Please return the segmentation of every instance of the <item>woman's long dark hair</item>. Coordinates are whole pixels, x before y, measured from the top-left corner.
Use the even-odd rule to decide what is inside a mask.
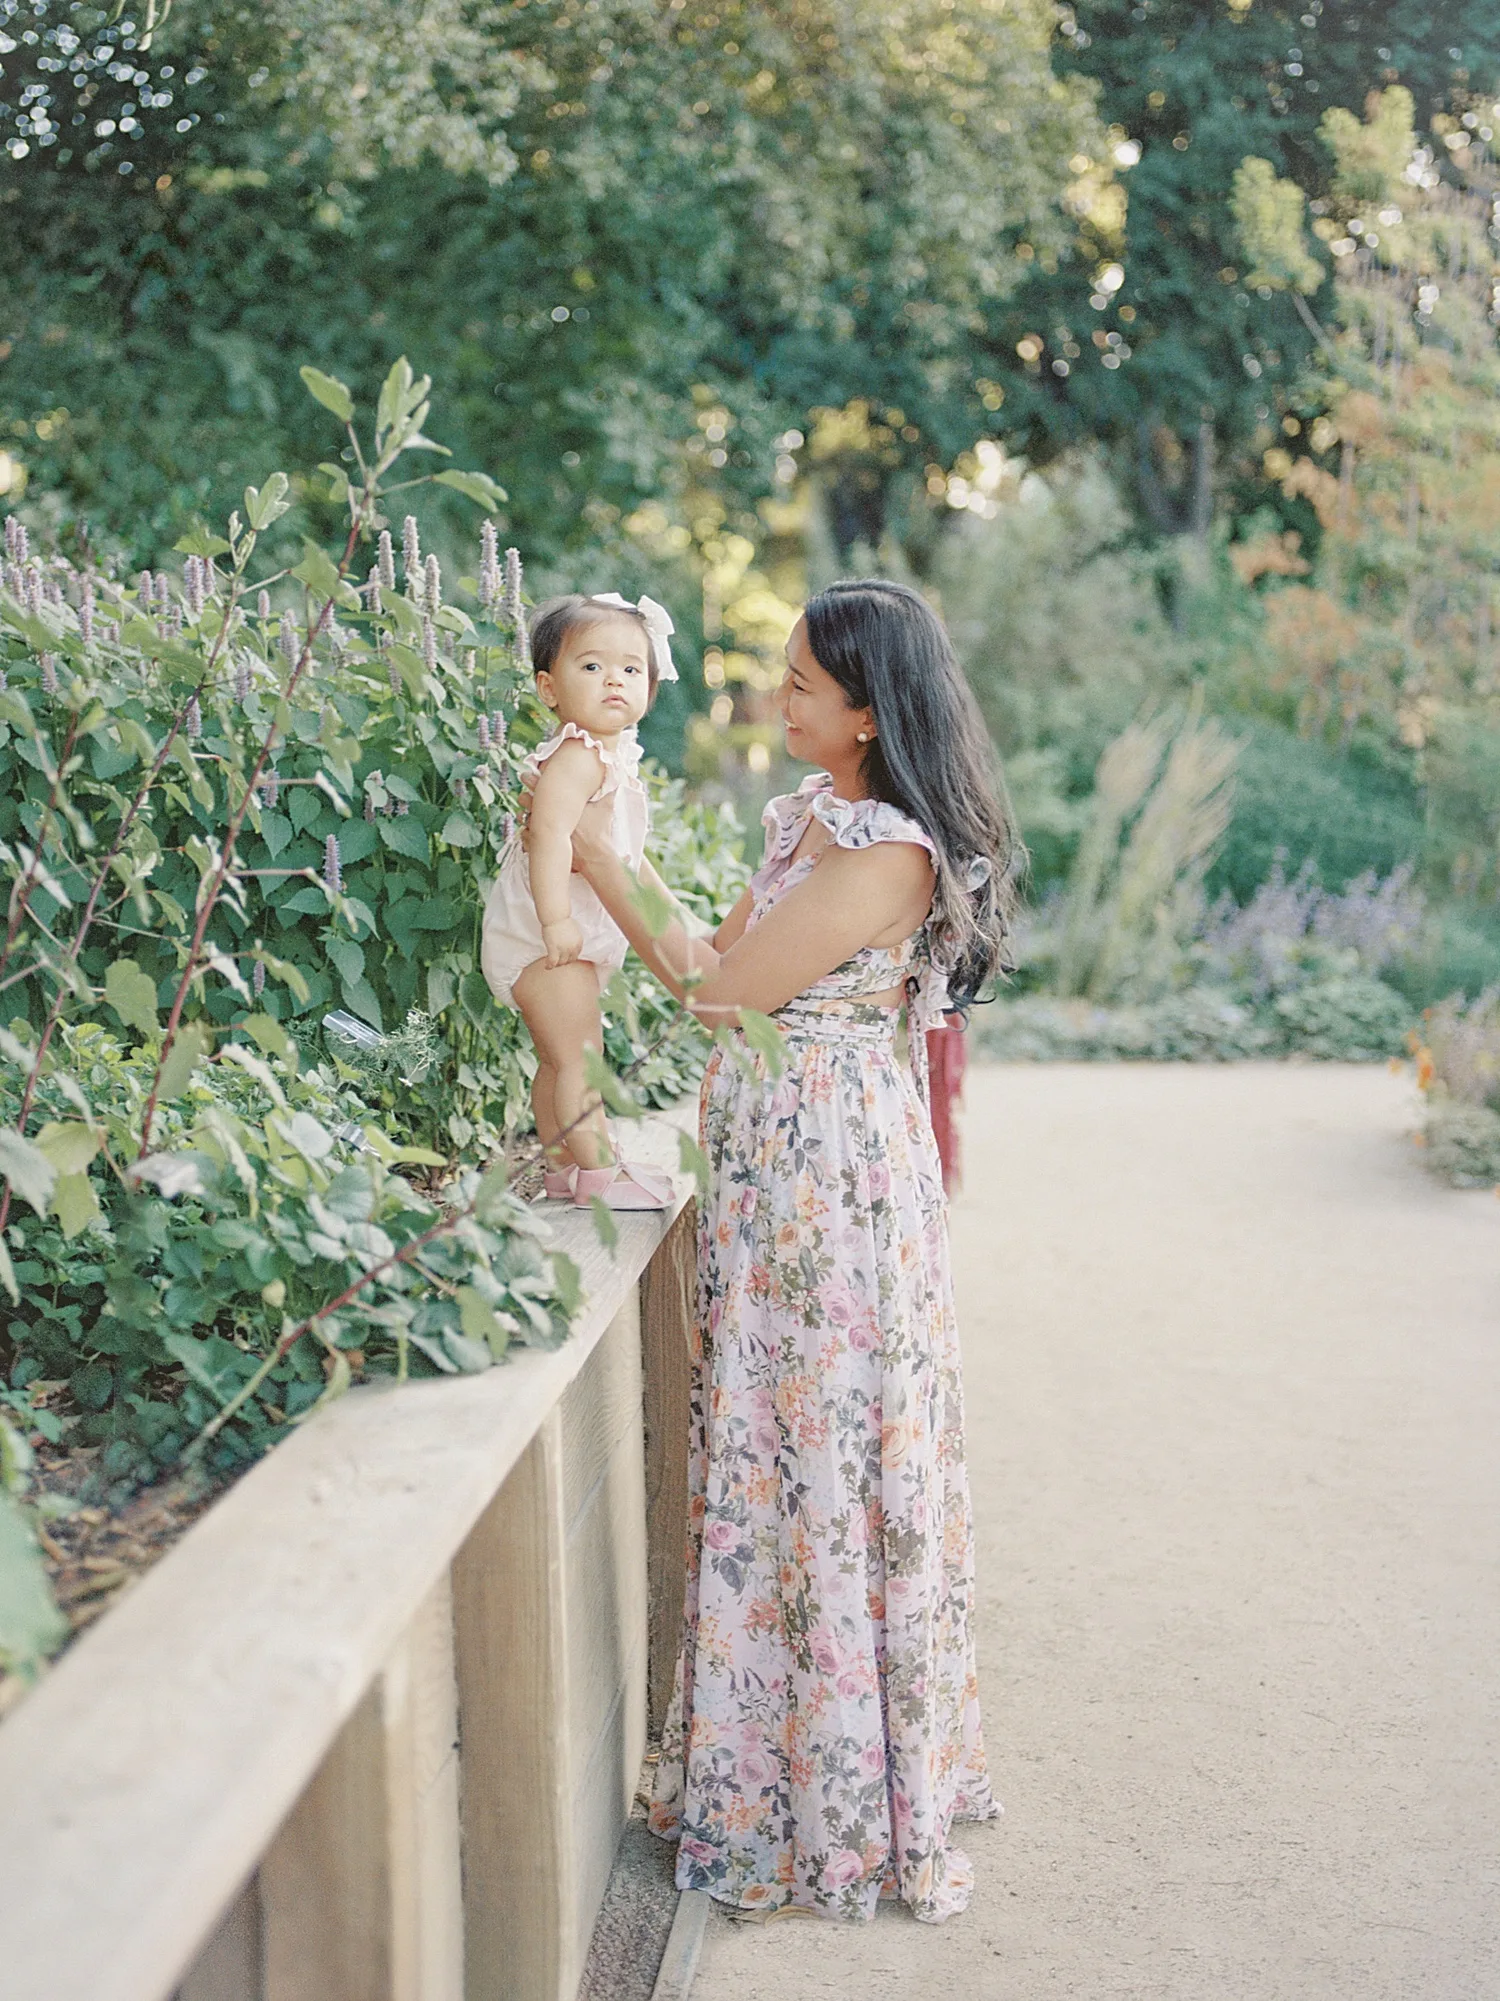
[[[861,773],[870,794],[912,816],[933,839],[939,849],[933,911],[937,929],[955,963],[948,982],[955,1006],[966,1007],[1006,963],[1005,942],[1013,920],[1024,853],[1014,828],[996,752],[941,620],[917,592],[893,581],[862,579],[836,582],[807,602],[804,615],[810,648],[819,665],[839,683],[851,708],[870,707],[878,728]],[[971,889],[967,881],[975,856],[990,863],[987,880]]]

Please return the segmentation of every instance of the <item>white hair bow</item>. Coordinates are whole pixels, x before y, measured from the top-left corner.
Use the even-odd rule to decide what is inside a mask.
[[[617,592],[591,594],[591,602],[634,612],[641,617],[646,627],[652,663],[658,682],[675,681],[679,678],[668,641],[675,629],[672,619],[663,606],[648,596],[641,596],[634,604]]]

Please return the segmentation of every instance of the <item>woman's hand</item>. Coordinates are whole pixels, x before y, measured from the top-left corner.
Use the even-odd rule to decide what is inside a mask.
[[[573,831],[572,844],[574,868],[586,876],[595,868],[616,858],[612,841],[613,799],[606,799],[588,804],[584,809]]]

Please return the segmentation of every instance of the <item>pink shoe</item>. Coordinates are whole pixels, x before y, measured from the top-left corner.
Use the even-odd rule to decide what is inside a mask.
[[[594,1199],[601,1200],[610,1210],[631,1211],[657,1210],[669,1207],[675,1197],[670,1177],[620,1160],[613,1165],[593,1170],[577,1169],[573,1196],[575,1206],[588,1209]]]
[[[566,1169],[546,1169],[544,1177],[543,1199],[568,1201],[572,1200],[578,1170],[576,1166],[571,1166]]]

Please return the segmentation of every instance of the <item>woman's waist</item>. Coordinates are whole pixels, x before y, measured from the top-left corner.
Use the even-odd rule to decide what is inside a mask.
[[[770,1017],[785,1040],[802,1043],[813,1042],[879,1044],[894,1044],[901,1015],[901,995],[897,992],[893,998],[877,996],[799,996]]]

